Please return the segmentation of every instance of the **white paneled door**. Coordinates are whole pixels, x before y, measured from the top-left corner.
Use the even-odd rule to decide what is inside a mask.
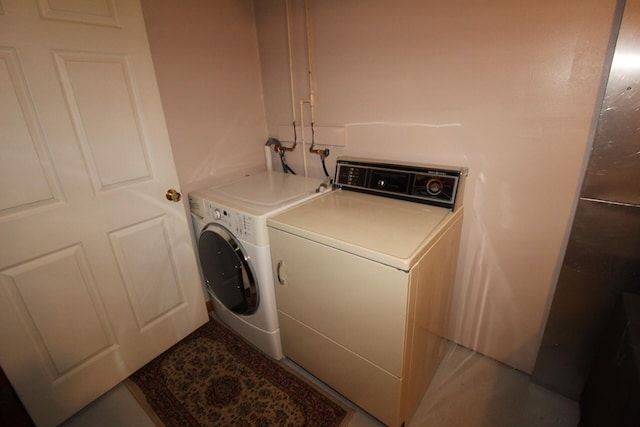
[[[0,0],[0,184],[0,364],[38,426],[57,425],[206,321],[206,311],[189,232],[189,225],[182,204],[166,200],[165,191],[178,185],[139,2],[135,0]]]

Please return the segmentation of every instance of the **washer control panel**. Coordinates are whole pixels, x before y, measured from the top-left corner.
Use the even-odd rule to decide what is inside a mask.
[[[362,192],[444,207],[454,210],[461,205],[464,180],[467,174],[467,169],[459,167],[445,167],[415,164],[397,164],[375,160],[348,158],[338,158],[334,186],[343,189]]]
[[[236,236],[249,241],[254,241],[254,224],[252,216],[238,212],[234,210],[223,207],[205,199],[204,203],[205,213],[205,218],[210,221],[224,225],[227,228]]]

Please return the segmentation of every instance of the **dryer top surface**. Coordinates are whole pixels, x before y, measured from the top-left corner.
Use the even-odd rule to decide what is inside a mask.
[[[462,215],[462,208],[457,213],[445,208],[348,191],[336,190],[269,218],[267,222],[269,226],[323,244],[407,271],[415,264],[422,254],[426,252],[437,235],[452,221]]]

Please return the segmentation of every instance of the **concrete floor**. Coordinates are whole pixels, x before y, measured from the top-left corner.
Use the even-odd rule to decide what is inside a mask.
[[[579,420],[579,403],[530,382],[528,375],[465,348],[451,344],[449,349],[409,426],[414,427],[440,426],[455,427],[469,426],[482,427],[546,427],[551,426],[576,427]]]
[[[579,406],[576,402],[531,383],[527,375],[484,356],[451,343],[449,349],[419,407],[407,427],[529,427],[545,427],[549,426],[576,427],[579,419]],[[120,384],[109,392],[64,423],[61,427],[153,427],[153,423],[124,386]],[[355,407],[356,411],[348,427],[378,427],[383,425]]]

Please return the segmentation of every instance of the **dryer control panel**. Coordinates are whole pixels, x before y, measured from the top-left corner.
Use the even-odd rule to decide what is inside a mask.
[[[381,196],[394,198],[445,207],[455,211],[461,204],[465,178],[467,174],[467,169],[460,167],[451,167],[415,164],[397,164],[375,160],[352,158],[338,158],[334,186],[341,189],[363,192]]]

